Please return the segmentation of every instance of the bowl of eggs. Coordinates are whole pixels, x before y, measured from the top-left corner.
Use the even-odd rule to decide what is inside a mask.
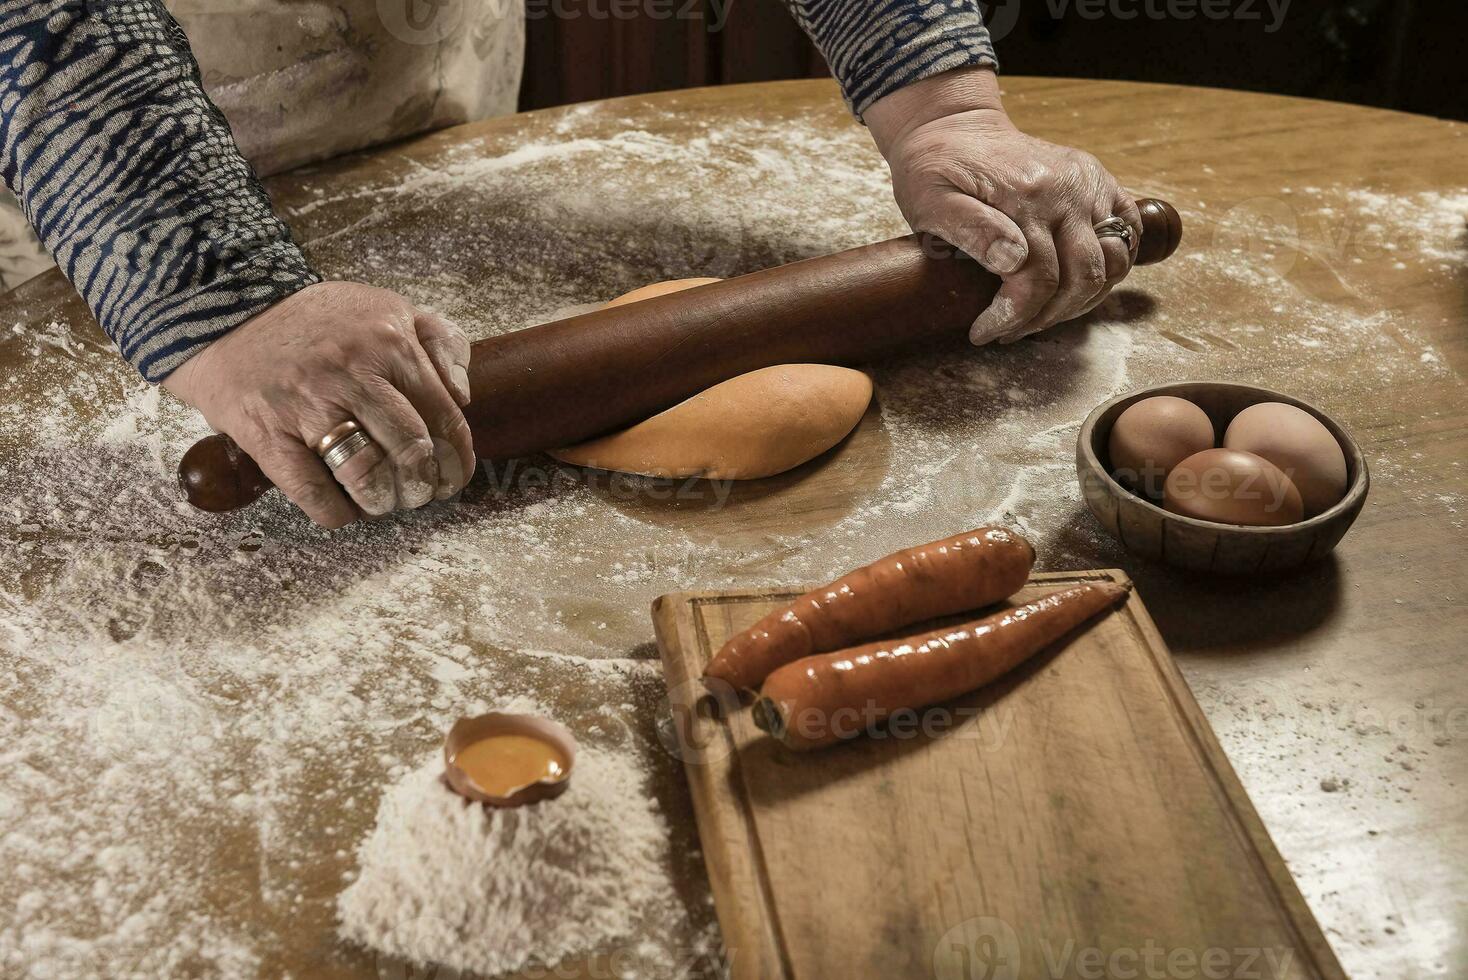
[[[1186,569],[1226,574],[1248,574],[1294,568],[1322,558],[1334,548],[1360,513],[1370,484],[1365,457],[1345,429],[1313,405],[1283,394],[1250,385],[1202,381],[1159,385],[1114,398],[1095,409],[1081,425],[1077,448],[1077,471],[1083,497],[1099,521],[1131,553]]]

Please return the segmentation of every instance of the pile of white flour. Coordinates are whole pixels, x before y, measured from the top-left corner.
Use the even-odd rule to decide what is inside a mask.
[[[594,749],[580,752],[569,789],[559,798],[520,808],[499,810],[468,803],[442,783],[443,757],[435,752],[390,788],[379,806],[376,824],[358,853],[360,872],[338,901],[343,935],[382,954],[422,966],[434,965],[491,976],[531,966],[553,967],[563,959],[594,950],[626,967],[636,962],[639,975],[667,975],[672,965],[657,949],[631,940],[640,922],[656,913],[668,914],[676,892],[662,856],[669,830],[637,767],[623,755]],[[524,702],[506,707],[518,711],[537,710]]]

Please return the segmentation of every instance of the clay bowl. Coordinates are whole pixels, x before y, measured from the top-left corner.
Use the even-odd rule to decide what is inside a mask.
[[[495,712],[458,719],[447,734],[444,745],[445,774],[443,778],[450,788],[466,799],[495,807],[516,807],[553,798],[562,794],[568,787],[575,767],[577,744],[571,733],[559,723],[537,716]],[[557,779],[543,779],[518,788],[503,796],[493,795],[482,790],[454,761],[458,753],[472,743],[496,734],[514,734],[535,737],[560,749],[567,761],[564,773]]]
[[[1335,547],[1360,513],[1368,492],[1369,476],[1365,458],[1347,430],[1319,409],[1294,397],[1259,387],[1223,382],[1202,381],[1158,385],[1114,398],[1095,409],[1082,424],[1078,438],[1076,462],[1082,495],[1099,521],[1132,554],[1189,570],[1232,575],[1287,570],[1321,559]],[[1279,527],[1251,527],[1214,523],[1171,513],[1122,487],[1112,476],[1108,447],[1111,428],[1122,412],[1136,401],[1158,395],[1173,395],[1197,403],[1209,416],[1220,439],[1229,421],[1241,410],[1256,403],[1270,401],[1294,405],[1319,419],[1342,446],[1347,464],[1347,489],[1344,498],[1329,510],[1301,522]]]

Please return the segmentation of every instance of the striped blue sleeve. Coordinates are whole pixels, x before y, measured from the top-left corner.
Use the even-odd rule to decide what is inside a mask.
[[[225,120],[206,95],[186,37],[159,0],[0,0],[0,168],[38,235],[126,359],[149,381],[159,381],[214,339],[288,295],[317,280],[236,145]]]
[[[785,0],[798,22],[818,47],[839,83],[849,105],[859,118],[872,103],[889,93],[924,78],[961,67],[978,66],[997,68],[997,57],[976,0]]]

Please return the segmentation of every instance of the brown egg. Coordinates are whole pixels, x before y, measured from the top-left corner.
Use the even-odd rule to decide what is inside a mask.
[[[1173,467],[1165,482],[1164,505],[1166,510],[1186,516],[1220,523],[1255,526],[1282,526],[1302,520],[1303,509],[1299,492],[1287,476],[1270,462],[1255,454],[1217,447],[1193,455]]]
[[[1347,470],[1345,455],[1338,441],[1316,417],[1297,407],[1281,403],[1267,402],[1253,405],[1240,412],[1229,424],[1222,443],[1224,447],[1252,453],[1267,459],[1286,474],[1299,489],[1306,517],[1313,516],[1327,510],[1342,499],[1346,490]]]
[[[1109,454],[1113,476],[1125,486],[1148,496],[1160,497],[1166,475],[1183,459],[1215,446],[1215,433],[1209,417],[1199,406],[1182,398],[1164,395],[1147,398],[1130,405],[1117,419],[1109,436]]]

